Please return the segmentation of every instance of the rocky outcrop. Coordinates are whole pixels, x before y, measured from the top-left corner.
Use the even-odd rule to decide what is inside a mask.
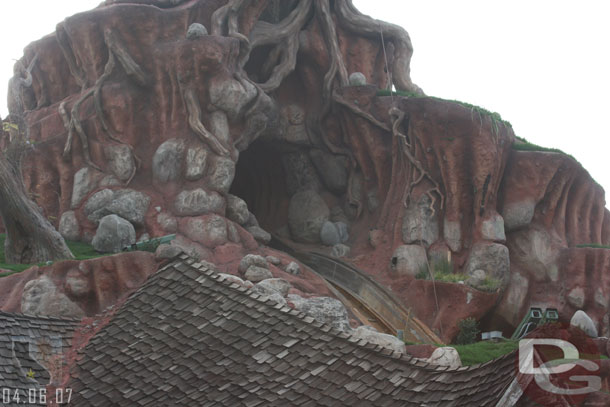
[[[329,219],[330,211],[324,200],[314,190],[306,190],[295,194],[291,199],[288,211],[288,223],[291,235],[294,240],[298,242],[311,243],[316,243],[320,241],[320,235],[323,226]]]
[[[92,242],[92,246],[96,251],[104,253],[119,253],[126,247],[130,246],[136,242],[136,235],[135,230],[132,224],[126,220],[116,215],[107,215],[100,220],[98,228]]]
[[[24,314],[31,315],[73,319],[81,319],[84,315],[84,311],[64,294],[60,292],[48,276],[42,276],[39,278],[28,282],[24,287],[21,302],[21,310]]]

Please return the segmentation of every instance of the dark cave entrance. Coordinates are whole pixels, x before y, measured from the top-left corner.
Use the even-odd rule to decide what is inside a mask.
[[[245,151],[241,152],[237,163],[235,177],[229,192],[233,195],[238,196],[246,202],[251,213],[255,215],[261,227],[270,233],[274,233],[279,229],[287,225],[290,196],[287,189],[286,174],[283,162],[285,151],[283,144],[276,141],[269,141],[257,140],[248,147]]]

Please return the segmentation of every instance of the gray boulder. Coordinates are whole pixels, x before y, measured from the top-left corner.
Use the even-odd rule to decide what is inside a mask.
[[[448,367],[452,369],[456,369],[462,366],[462,363],[459,354],[455,348],[451,347],[440,347],[435,349],[431,356],[427,359],[425,361],[431,364]]]
[[[112,144],[104,146],[104,153],[110,170],[119,180],[126,181],[135,173],[135,162],[130,147],[123,144]]]
[[[254,285],[249,281],[245,281],[237,276],[230,274],[223,273],[219,273],[219,276],[224,278],[226,282],[237,284],[246,288],[253,288]]]
[[[178,224],[176,218],[170,214],[165,212],[157,214],[157,222],[165,232],[170,233],[175,233],[178,228]]]
[[[524,227],[530,224],[533,218],[535,211],[536,203],[533,199],[529,198],[522,201],[506,204],[502,210],[502,214],[506,231],[513,231]]]
[[[227,203],[226,214],[227,218],[235,222],[240,225],[244,225],[248,221],[250,214],[246,202],[240,198],[236,196],[229,194],[227,197]],[[257,224],[252,226],[258,226]]]
[[[205,172],[207,160],[208,153],[206,149],[200,146],[194,148],[190,148],[187,150],[186,161],[186,172],[185,177],[187,180],[194,181],[202,178]]]
[[[216,192],[209,192],[198,187],[197,189],[180,192],[176,197],[174,205],[176,214],[180,216],[195,216],[210,213],[220,213],[223,209],[224,201],[221,195]]]
[[[495,214],[491,217],[483,221],[481,227],[482,237],[487,240],[504,242],[506,239],[504,227],[504,220],[499,214]]]
[[[331,191],[340,194],[346,191],[348,179],[348,159],[344,156],[338,156],[319,150],[311,150],[309,154],[312,161],[324,185]]]
[[[340,331],[347,332],[352,330],[349,324],[347,311],[342,303],[334,298],[326,297],[317,297],[305,299],[297,295],[289,295],[288,299],[294,304],[296,309],[308,315],[313,318],[318,322],[327,324]]]
[[[367,84],[365,75],[363,73],[359,72],[354,72],[349,75],[349,82],[350,86],[363,86]]]
[[[84,167],[75,173],[74,178],[71,200],[71,208],[74,209],[78,207],[86,196],[97,187],[97,185],[102,176],[100,173],[87,167]]]
[[[469,276],[473,276],[477,270],[482,270],[489,277],[496,279],[500,282],[500,287],[505,288],[508,283],[510,275],[510,268],[509,251],[507,247],[501,244],[495,243],[478,242],[473,246],[464,269]]]
[[[193,40],[204,37],[208,35],[208,32],[205,26],[199,23],[192,23],[188,28],[187,32],[186,37],[189,40]]]
[[[438,229],[439,229],[437,218],[430,207],[431,201],[429,195],[422,195],[417,201],[413,200],[410,201],[403,218],[402,229],[403,242],[407,244],[421,243],[428,247],[438,239],[439,235]]]
[[[88,219],[93,222],[97,222],[105,216],[112,214],[118,215],[136,225],[143,225],[150,202],[150,198],[141,192],[129,189],[117,190],[104,189],[91,196],[85,205],[84,211]]]
[[[229,190],[235,175],[235,163],[230,159],[223,157],[217,157],[209,170],[209,174],[207,179],[206,184],[209,189],[223,193],[227,193]]]
[[[581,287],[575,287],[568,293],[567,298],[568,303],[575,308],[580,309],[584,308],[585,300],[585,292],[583,288]]]
[[[292,236],[295,241],[305,243],[318,243],[320,240],[320,235],[323,224],[329,220],[330,211],[324,200],[314,190],[307,190],[295,194],[290,200],[288,212],[288,225]]]
[[[350,247],[344,244],[337,244],[332,247],[331,252],[331,256],[339,258],[341,258],[349,256],[351,249]]]
[[[170,139],[161,144],[157,149],[153,157],[152,167],[154,180],[161,183],[165,183],[179,180],[182,173],[182,169],[184,164],[184,154],[185,146],[183,141],[178,139]]]
[[[256,241],[262,244],[268,244],[271,240],[271,234],[270,234],[260,227],[258,226],[250,226],[252,227],[247,227],[246,230],[254,237]]]
[[[242,82],[232,79],[227,80],[220,80],[210,81],[208,89],[210,103],[217,108],[225,112],[232,120],[238,117],[241,112],[252,99],[256,97],[257,91],[255,87],[246,82]]]
[[[573,316],[570,321],[570,326],[581,329],[584,332],[589,336],[593,338],[598,338],[598,331],[596,326],[592,319],[582,310],[577,310]]]
[[[285,271],[290,274],[296,275],[300,274],[300,266],[295,262],[290,262],[286,267]]]
[[[73,302],[64,294],[58,291],[56,286],[48,276],[44,275],[36,279],[27,282],[23,290],[21,302],[21,312],[28,315],[44,316],[62,318],[71,318],[78,319],[84,317],[85,313],[77,304]]]
[[[268,279],[273,278],[272,273],[268,269],[253,265],[248,268],[244,274],[244,278],[254,283],[262,281]]]
[[[338,221],[340,222],[334,222],[335,225],[339,233],[340,243],[344,243],[348,241],[349,239],[348,225],[344,222],[342,221]]]
[[[369,326],[360,326],[351,332],[352,336],[358,339],[364,340],[370,343],[381,346],[387,349],[398,352],[403,353],[405,352],[405,343],[399,339],[395,336],[383,333],[378,332],[373,328]]]
[[[281,278],[268,278],[270,279],[263,280],[253,286],[253,291],[259,294],[269,295],[273,293],[278,293],[283,297],[287,295],[292,285],[287,281]]]
[[[103,217],[100,221],[94,237],[92,241],[92,246],[96,251],[106,253],[116,253],[121,252],[123,248],[136,242],[136,235],[135,230],[132,224],[126,220],[114,214]]]
[[[208,248],[212,248],[227,243],[228,239],[227,226],[225,219],[223,217],[216,215],[209,215],[202,218],[194,218],[188,219],[184,228],[184,234],[193,241],[201,243]]]
[[[62,214],[60,220],[58,230],[61,235],[68,240],[78,240],[80,236],[80,229],[79,224],[74,211],[67,211]]]
[[[471,276],[467,279],[465,283],[470,286],[477,289],[480,289],[483,285],[486,279],[487,275],[488,274],[484,271],[479,269],[473,272]]]
[[[281,260],[278,258],[274,256],[267,256],[264,258],[268,261],[267,262],[273,265],[278,266],[281,264]]]
[[[250,266],[256,266],[267,269],[269,268],[267,261],[263,256],[252,254],[248,254],[242,258],[238,267],[238,271],[241,273],[245,273]]]
[[[155,259],[158,260],[167,259],[171,259],[177,256],[182,253],[183,253],[183,249],[181,247],[169,244],[160,244],[155,251]]]
[[[323,244],[329,246],[333,246],[342,243],[340,233],[335,224],[329,221],[323,223],[320,233],[320,239]]]
[[[395,249],[391,261],[391,268],[400,274],[402,274],[414,276],[421,270],[427,266],[427,261],[426,252],[424,248],[418,245],[401,245]]]

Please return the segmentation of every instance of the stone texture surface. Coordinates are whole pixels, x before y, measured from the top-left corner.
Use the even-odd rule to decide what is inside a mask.
[[[304,313],[310,316],[319,322],[328,324],[334,328],[344,332],[348,332],[352,329],[349,324],[347,312],[343,304],[336,299],[328,297],[317,297],[305,299],[297,295],[289,294],[287,299],[294,304],[295,308]]]
[[[217,213],[221,211],[225,203],[222,197],[216,191],[209,192],[200,188],[180,192],[175,199],[174,207],[176,214],[180,216],[195,216],[213,212]]]
[[[295,262],[290,262],[286,267],[286,272],[293,275],[297,275],[300,274],[300,266]]]
[[[244,225],[248,221],[250,214],[246,202],[242,199],[236,196],[229,194],[227,197],[227,203],[226,214],[227,218],[235,222],[240,225]]]
[[[251,226],[246,228],[247,231],[253,236],[255,240],[262,244],[268,244],[271,240],[271,234],[270,234],[259,226]]]
[[[348,178],[348,161],[346,157],[342,156],[338,156],[319,150],[311,150],[309,154],[312,162],[318,172],[320,178],[326,187],[331,191],[340,194],[346,191]]]
[[[370,343],[378,345],[396,352],[405,353],[405,343],[396,337],[392,335],[381,333],[374,330],[374,328],[367,326],[361,326],[352,331],[352,335],[357,338],[365,340]]]
[[[441,347],[436,349],[435,349],[431,356],[426,361],[429,363],[434,364],[440,366],[446,366],[450,368],[458,368],[462,366],[461,360],[458,353],[456,349],[451,347]]]
[[[136,225],[143,225],[150,202],[150,197],[141,192],[130,189],[115,190],[105,189],[94,194],[90,197],[85,205],[84,211],[88,219],[97,223],[104,217],[111,214],[117,215]]]
[[[64,294],[60,292],[50,278],[46,276],[41,276],[40,278],[30,281],[25,285],[21,302],[21,309],[24,314],[31,315],[76,319],[84,316],[84,311]]]
[[[74,209],[78,207],[89,193],[95,189],[101,177],[101,175],[96,171],[87,167],[83,167],[75,173],[71,198],[71,208]]]
[[[250,266],[255,266],[267,269],[269,267],[267,261],[263,256],[252,254],[248,254],[242,258],[239,264],[238,271],[241,273],[245,273]]]
[[[506,231],[512,231],[526,226],[530,224],[534,215],[536,203],[533,199],[525,199],[525,200],[508,204],[504,206],[502,214]]]
[[[178,246],[173,245],[169,244],[160,244],[155,251],[155,259],[160,260],[167,259],[171,259],[177,256],[183,252],[182,248]]]
[[[133,225],[128,221],[116,215],[107,215],[100,220],[98,227],[92,242],[92,246],[96,251],[106,253],[117,253],[122,251],[122,249],[136,242],[136,234]]]
[[[592,319],[582,310],[579,310],[575,312],[570,321],[570,326],[578,328],[585,332],[589,337],[598,338],[598,331],[596,326]]]
[[[350,255],[351,249],[350,247],[344,244],[337,244],[332,247],[331,252],[331,256],[339,258],[347,257]]]
[[[260,282],[264,280],[273,278],[272,273],[267,269],[254,265],[249,267],[244,274],[244,277],[248,280],[254,283]]]
[[[185,145],[183,140],[177,139],[171,139],[162,143],[157,149],[152,160],[152,170],[154,179],[158,182],[163,183],[177,181],[181,175],[184,164],[184,155]]]
[[[359,72],[354,72],[349,75],[349,84],[352,86],[363,86],[367,84],[365,75],[363,73]]]
[[[504,242],[506,239],[504,223],[503,217],[498,214],[494,214],[493,216],[483,222],[481,226],[481,232],[483,239],[494,241]]]
[[[330,211],[324,200],[313,189],[296,193],[291,199],[288,211],[288,223],[292,237],[296,242],[311,243],[316,243],[320,241],[320,233],[324,222],[328,221],[330,215]]]
[[[227,193],[228,192],[235,175],[235,163],[230,159],[222,157],[216,157],[210,166],[209,174],[206,180],[206,184],[209,189],[223,193]]]
[[[181,223],[180,230],[192,241],[200,243],[209,248],[213,248],[222,245],[228,241],[227,224],[225,218],[214,214],[195,218],[185,218]]]
[[[200,146],[193,148],[188,148],[186,156],[186,169],[185,178],[190,181],[195,181],[203,177],[205,173],[208,155],[207,150]]]
[[[136,164],[129,146],[122,144],[113,144],[104,146],[104,154],[107,160],[109,168],[116,178],[121,181],[126,181],[135,174],[136,168]]]
[[[434,243],[438,238],[438,223],[437,218],[430,207],[431,201],[428,195],[423,195],[416,201],[412,200],[409,204],[405,212],[402,225],[402,232],[403,242],[407,244],[422,243],[427,247]]]
[[[80,238],[80,229],[79,224],[74,211],[66,211],[61,216],[59,224],[58,231],[64,238],[64,239],[76,241]]]
[[[342,243],[340,233],[336,225],[329,221],[323,223],[320,233],[320,239],[323,244],[327,246],[333,246]]]
[[[199,23],[192,23],[188,28],[186,36],[187,39],[192,40],[198,39],[204,37],[209,34],[205,26]]]
[[[277,293],[284,297],[287,295],[291,287],[290,283],[284,279],[280,278],[268,278],[270,279],[263,280],[258,283],[254,285],[253,290],[260,294],[270,295],[274,293]]]
[[[421,270],[427,266],[427,258],[425,249],[418,245],[402,245],[397,247],[392,256],[391,261],[391,265],[393,270],[400,274],[414,276]]]
[[[510,265],[509,252],[507,247],[501,244],[493,243],[477,243],[472,248],[467,262],[464,269],[469,276],[473,275],[475,271],[480,270],[486,273],[487,276],[498,280],[501,286],[505,287],[508,283],[510,276]]]

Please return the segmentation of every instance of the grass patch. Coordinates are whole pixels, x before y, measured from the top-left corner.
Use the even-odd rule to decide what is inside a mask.
[[[567,155],[566,153],[559,149],[553,148],[549,148],[537,145],[528,141],[521,137],[516,137],[518,141],[512,145],[512,150],[523,151],[528,151],[549,152],[558,153],[562,154]]]
[[[610,249],[610,246],[608,245],[604,245],[596,243],[589,243],[587,244],[580,244],[575,246],[578,248],[593,248],[606,249]]]
[[[450,261],[444,260],[439,261],[435,261],[430,265],[433,270],[432,274],[433,274],[435,281],[453,283],[457,283],[461,281],[465,281],[468,277],[467,275],[459,273],[453,273],[453,267]],[[416,279],[431,280],[430,273],[427,266],[423,266],[415,276]]]
[[[75,257],[76,260],[86,260],[112,254],[100,253],[96,252],[91,245],[83,242],[66,241],[66,243]],[[10,271],[4,273],[0,273],[0,277],[5,277],[9,275],[21,272],[35,265],[42,266],[47,263],[29,264],[7,264],[4,251],[4,243],[6,239],[6,234],[0,234],[0,268]]]
[[[502,340],[498,342],[490,341],[483,341],[465,345],[449,345],[456,349],[464,366],[488,362],[489,361],[505,355],[518,349],[519,343],[518,341],[506,340]]]

